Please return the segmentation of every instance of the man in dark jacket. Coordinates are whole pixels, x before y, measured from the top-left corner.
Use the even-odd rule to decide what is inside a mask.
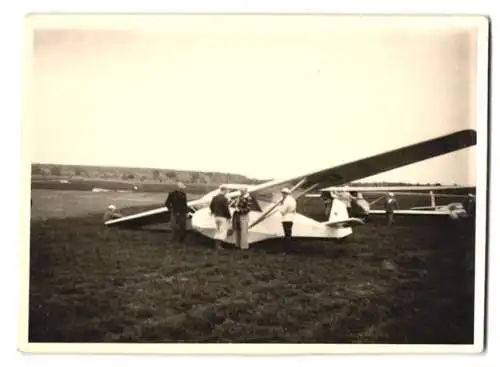
[[[185,192],[185,185],[180,182],[177,185],[177,189],[169,193],[165,203],[165,206],[169,209],[173,232],[173,241],[179,240],[182,244],[184,241],[186,233],[186,225],[188,209],[187,202],[187,198]]]
[[[230,221],[231,219],[231,214],[229,208],[229,201],[227,197],[227,188],[223,185],[222,185],[218,194],[212,198],[210,205],[210,210],[211,214],[215,217],[215,221],[216,229],[214,236],[216,249],[222,249],[221,242],[226,239]]]
[[[325,221],[328,221],[333,203],[334,199],[334,198],[331,193],[327,191],[322,191],[324,192],[321,192],[320,196],[323,201],[324,205]]]
[[[463,206],[467,214],[470,218],[475,218],[475,209],[476,204],[474,195],[470,193],[469,193],[463,203]]]
[[[386,213],[387,223],[388,226],[392,226],[394,223],[394,211],[398,209],[398,204],[395,198],[393,193],[389,193],[387,198],[385,202],[385,209]]]

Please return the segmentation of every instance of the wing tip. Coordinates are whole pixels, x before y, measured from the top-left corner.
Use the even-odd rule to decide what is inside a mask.
[[[464,143],[468,145],[468,146],[475,145],[477,142],[477,131],[474,129],[465,129],[457,132],[454,134],[459,136],[459,138],[463,138]]]

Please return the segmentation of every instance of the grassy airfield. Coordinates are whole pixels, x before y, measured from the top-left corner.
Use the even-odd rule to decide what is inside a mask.
[[[128,213],[162,205],[165,193],[95,193],[83,191],[34,190],[31,222],[29,336],[30,342],[237,342],[374,343],[473,343],[474,267],[474,229],[472,225],[441,218],[396,218],[396,225],[390,228],[377,218],[358,228],[346,243],[302,239],[286,254],[278,241],[256,244],[248,252],[231,249],[215,252],[210,241],[192,233],[183,246],[170,242],[170,233],[106,228],[102,225],[102,214],[107,204],[113,203]],[[320,220],[322,212],[321,202],[315,199],[300,199],[299,211]],[[401,206],[428,205],[428,199],[420,198],[411,202],[406,198],[400,198]]]

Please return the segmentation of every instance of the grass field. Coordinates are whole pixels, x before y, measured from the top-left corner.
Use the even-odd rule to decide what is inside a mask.
[[[444,220],[400,220],[390,229],[377,220],[355,229],[353,236],[343,244],[315,240],[297,241],[286,254],[278,241],[259,244],[244,252],[229,248],[216,252],[207,239],[191,233],[184,245],[171,243],[169,233],[105,228],[102,223],[102,212],[110,201],[122,207],[129,206],[151,207],[164,200],[163,195],[145,194],[92,193],[33,189],[34,204],[31,222],[29,336],[31,342],[301,342],[352,343],[473,343],[474,261],[474,231],[472,225]],[[302,200],[299,209],[315,218],[322,209],[314,200]],[[139,207],[127,211],[138,211]]]
[[[114,204],[118,209],[127,208],[128,210],[149,205],[161,206],[166,198],[166,194],[154,193],[127,193],[109,192],[95,193],[87,191],[72,191],[66,190],[62,191],[47,189],[33,190],[33,206],[31,212],[31,217],[34,221],[56,218],[79,217],[98,213],[102,215],[109,204]]]

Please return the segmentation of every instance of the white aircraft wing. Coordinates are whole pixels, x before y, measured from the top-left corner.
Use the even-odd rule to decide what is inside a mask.
[[[423,191],[437,191],[463,189],[473,189],[476,187],[470,186],[441,185],[429,186],[413,186],[407,185],[405,186],[334,186],[325,188],[319,191],[343,191],[366,192],[378,193],[395,192],[415,192],[417,193]]]
[[[394,195],[397,196],[424,196],[429,197],[431,194],[430,192],[398,192]],[[459,194],[439,193],[431,193],[435,197],[447,197],[460,198],[464,198],[468,195],[464,194]],[[380,194],[385,194],[388,192],[384,191],[381,191]],[[374,192],[372,193],[376,193],[378,192]]]
[[[226,183],[224,184],[223,184],[227,189],[231,191],[236,190],[240,190],[244,188],[249,189],[250,189],[256,185],[250,184],[238,184],[230,183]]]
[[[117,226],[125,224],[128,226],[139,226],[155,224],[161,223],[165,223],[168,219],[169,211],[165,206],[145,211],[130,215],[124,216],[120,218],[110,220],[105,222],[105,225],[110,227],[113,226]],[[199,204],[200,200],[196,200],[188,202],[188,208],[191,208]]]
[[[398,215],[406,215],[437,216],[447,216],[450,214],[446,211],[442,211],[432,210],[430,207],[429,210],[414,210],[410,209],[406,210],[394,210],[394,214]],[[384,214],[387,212],[384,210],[371,210],[370,209],[369,214]]]
[[[427,192],[396,192],[398,193],[394,195],[396,196],[422,196],[429,197],[431,193]],[[464,198],[468,195],[462,194],[464,195],[458,194],[438,193],[434,193],[433,196],[435,197]],[[385,191],[368,191],[369,193],[382,195],[386,195],[387,193],[392,191],[393,190],[389,190]],[[311,197],[309,198],[317,197],[321,197],[321,194],[307,194],[306,197]],[[357,190],[346,190],[349,192],[355,191]],[[320,190],[323,191],[330,191],[328,190]],[[332,193],[333,193],[337,190],[333,190]]]

